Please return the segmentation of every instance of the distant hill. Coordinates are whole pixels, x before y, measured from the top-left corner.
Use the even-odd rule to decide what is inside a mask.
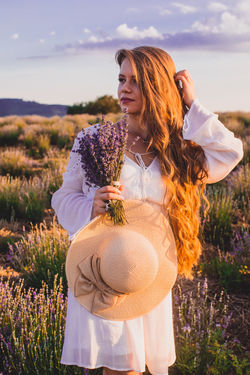
[[[67,113],[67,107],[69,106],[63,105],[59,105],[41,104],[37,102],[33,101],[25,101],[21,99],[12,99],[4,98],[0,100],[0,117],[12,115],[16,115],[20,116],[27,115],[33,115],[33,114],[47,117],[51,117],[56,115],[59,116],[65,116]]]

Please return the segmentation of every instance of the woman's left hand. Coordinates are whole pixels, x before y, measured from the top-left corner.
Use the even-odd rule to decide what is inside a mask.
[[[189,72],[187,70],[184,70],[177,72],[175,76],[175,81],[181,80],[182,84],[182,94],[183,100],[186,106],[191,107],[191,105],[195,98],[196,97],[194,87],[194,83],[191,77]]]

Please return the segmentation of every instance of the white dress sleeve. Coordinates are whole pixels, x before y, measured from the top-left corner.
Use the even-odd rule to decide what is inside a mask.
[[[86,194],[84,187],[85,187],[85,180],[84,171],[81,165],[79,153],[71,152],[79,148],[79,141],[76,137],[74,144],[70,153],[70,156],[66,171],[63,175],[63,183],[60,189],[55,192],[52,197],[51,205],[57,216],[59,222],[68,232],[70,240],[73,238],[75,233],[82,227],[86,225],[90,220],[94,195],[95,194]],[[77,137],[83,137],[83,132],[79,132]]]
[[[240,161],[243,157],[243,145],[241,140],[234,137],[234,133],[228,130],[218,119],[218,115],[211,112],[201,105],[197,97],[192,103],[191,107],[184,117],[184,122],[182,130],[183,138],[187,140],[192,140],[203,148],[206,158],[208,170],[208,178],[205,183],[214,183],[219,181],[226,177]]]

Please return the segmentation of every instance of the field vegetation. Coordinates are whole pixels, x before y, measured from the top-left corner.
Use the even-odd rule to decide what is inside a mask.
[[[67,285],[64,266],[69,242],[66,231],[59,225],[50,204],[52,194],[60,187],[74,138],[81,129],[99,121],[96,115],[81,114],[58,117],[45,118],[38,116],[12,116],[0,118],[0,371],[3,375],[64,374],[83,374],[83,369],[76,366],[64,366],[60,364],[67,305]],[[170,375],[244,375],[250,373],[248,340],[249,326],[249,247],[250,243],[249,224],[249,198],[250,112],[219,113],[220,120],[244,142],[244,158],[234,170],[222,181],[207,186],[206,194],[210,202],[209,214],[204,218],[202,206],[200,236],[204,251],[198,264],[195,268],[193,280],[178,279],[173,291],[174,320],[177,357],[176,363],[170,368]],[[105,118],[115,122],[121,115],[109,113]],[[101,374],[101,369],[89,371],[94,374]]]

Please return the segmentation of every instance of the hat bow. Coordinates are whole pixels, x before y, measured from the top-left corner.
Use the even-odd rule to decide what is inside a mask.
[[[79,297],[81,295],[93,294],[93,298],[92,302],[91,311],[93,313],[100,311],[105,310],[119,304],[125,298],[127,293],[119,292],[113,289],[106,284],[102,278],[100,272],[100,259],[97,254],[93,254],[83,259],[78,265],[80,273],[75,282],[74,289],[74,293],[75,297]]]

